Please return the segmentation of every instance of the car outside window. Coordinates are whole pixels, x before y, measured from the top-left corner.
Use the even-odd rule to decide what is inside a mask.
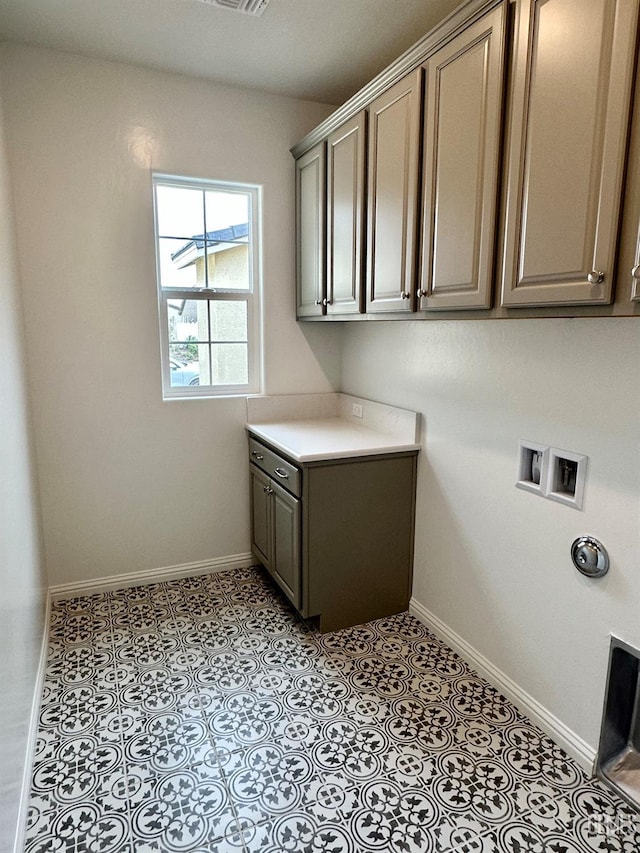
[[[242,395],[260,392],[260,246],[260,190],[258,186],[154,174],[153,179],[158,296],[162,361],[163,398]]]

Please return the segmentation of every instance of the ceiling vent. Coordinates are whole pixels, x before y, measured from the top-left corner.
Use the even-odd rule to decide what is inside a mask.
[[[235,11],[254,16],[261,16],[271,0],[201,0],[199,1],[220,8]]]

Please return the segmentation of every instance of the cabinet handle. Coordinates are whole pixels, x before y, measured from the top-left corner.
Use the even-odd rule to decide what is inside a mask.
[[[320,306],[323,304],[323,300],[317,299],[315,300],[315,304],[316,306]]]
[[[273,489],[267,486],[264,486],[263,488],[263,492],[268,495],[273,494]]]
[[[411,294],[405,291],[402,291],[401,294],[401,298],[404,299],[409,299]]]
[[[251,455],[258,460],[261,461],[265,458],[264,457],[263,455],[252,449],[251,454]]]
[[[287,479],[289,478],[289,474],[284,470],[280,468],[276,467],[274,470],[274,472],[279,478],[283,479]]]
[[[636,279],[636,280],[640,280],[640,264],[639,264],[634,267],[633,268],[631,272],[632,277]]]
[[[597,270],[593,270],[588,274],[587,279],[590,284],[599,284],[603,282],[605,278],[605,273]]]
[[[420,289],[418,289],[417,294],[416,294],[418,299],[422,298],[427,296],[427,291]]]

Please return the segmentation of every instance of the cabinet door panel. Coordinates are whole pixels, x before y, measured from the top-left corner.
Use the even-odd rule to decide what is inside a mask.
[[[321,315],[325,312],[322,302],[325,297],[325,208],[326,202],[325,143],[321,142],[296,161],[297,275],[297,317]]]
[[[299,609],[301,605],[300,538],[300,501],[292,496],[272,481],[273,495],[273,522],[274,534],[273,573],[276,580],[295,607]]]
[[[251,533],[252,549],[266,568],[271,571],[272,553],[272,532],[271,511],[272,503],[270,490],[270,479],[254,465],[250,465],[251,487]]]
[[[415,309],[416,223],[420,146],[421,68],[397,83],[372,103],[369,109],[368,232],[367,273],[367,312],[396,311],[410,311]]]
[[[640,301],[640,230],[639,230],[636,249],[635,263],[632,269],[632,286],[631,297],[632,301]]]
[[[505,240],[503,259],[502,301],[504,305],[605,304],[611,301],[615,252],[627,133],[638,8],[635,0],[589,0],[588,14],[583,0],[521,0],[518,6],[509,144]],[[596,281],[598,272],[604,274],[603,281]]]
[[[637,233],[635,253],[633,265],[631,269],[631,300],[636,302],[640,301],[640,224],[639,224]]]
[[[366,112],[364,110],[329,136],[327,151],[327,314],[359,313],[363,310],[362,287],[362,264],[364,217]]]
[[[488,308],[491,303],[495,238],[495,219],[498,187],[504,72],[504,49],[506,6],[502,5],[470,27],[431,57],[425,64],[425,82],[423,226],[421,277],[422,308]]]

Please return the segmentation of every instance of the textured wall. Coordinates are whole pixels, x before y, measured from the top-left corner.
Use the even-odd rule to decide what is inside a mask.
[[[264,214],[263,263],[266,391],[270,393],[331,390],[339,374],[337,336],[302,332],[294,319],[294,169],[288,148],[330,111],[324,106],[44,50],[5,46],[2,51],[8,143],[15,190],[18,242],[23,285],[45,548],[52,585],[228,556],[249,551],[248,477],[246,473],[245,404],[243,398],[162,402],[161,391],[150,171],[263,184]]]
[[[423,412],[427,436],[419,464],[414,590],[415,598],[590,744],[597,747],[610,631],[639,646],[640,466],[640,322],[636,319],[601,319],[569,320],[455,321],[360,324],[346,329],[343,362],[343,390]],[[519,438],[589,455],[584,508],[582,512],[515,488]],[[572,540],[587,533],[603,541],[611,557],[611,572],[600,581],[587,580],[575,570],[568,555]]]
[[[24,362],[23,321],[19,287],[10,181],[5,148],[3,115],[0,107],[0,280],[0,418],[0,583],[2,591],[0,599],[0,679],[2,698],[0,705],[0,850],[11,851],[15,839],[27,746],[28,730],[44,624],[43,590],[46,585],[40,548],[39,524]]]

